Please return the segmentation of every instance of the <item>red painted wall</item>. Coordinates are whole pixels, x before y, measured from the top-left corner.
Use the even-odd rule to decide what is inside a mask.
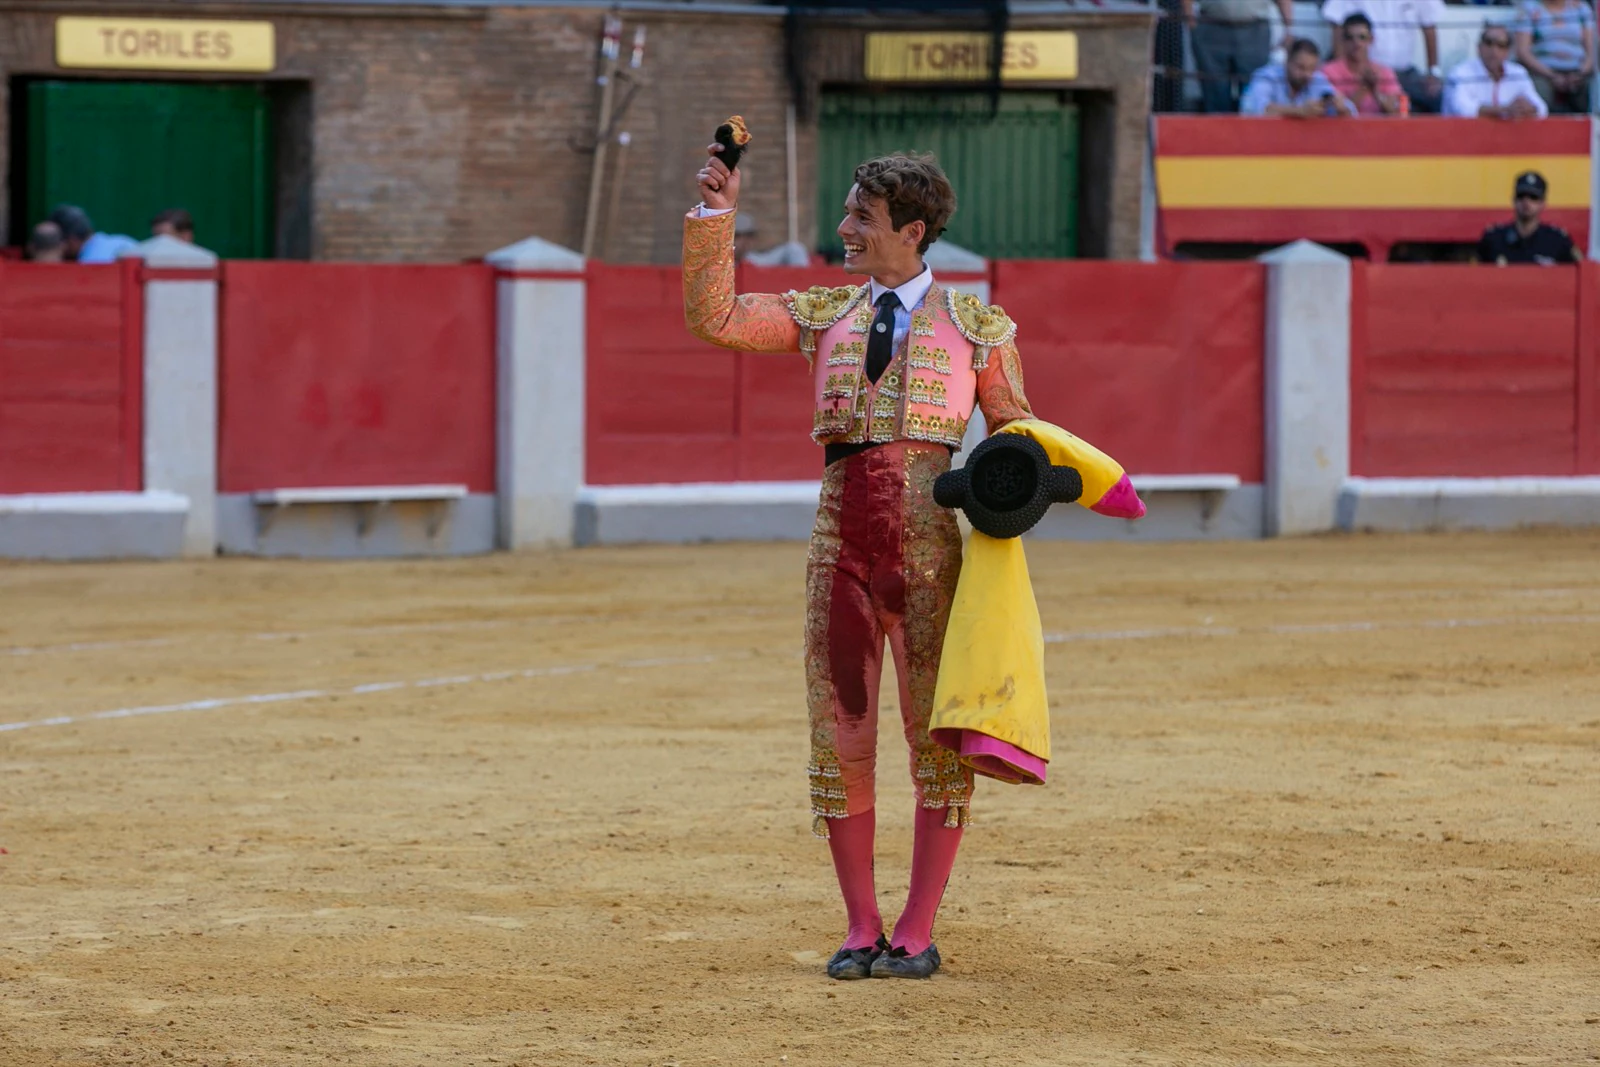
[[[992,298],[1017,319],[1027,395],[1036,412],[1107,449],[1136,473],[1232,472],[1251,483],[1262,479],[1263,268],[1254,264],[1125,264],[1101,262],[1040,261],[995,263]],[[674,268],[594,266],[590,270],[587,481],[591,484],[815,479],[821,460],[810,438],[812,400],[807,366],[800,356],[736,353],[694,340],[683,326],[680,272]],[[841,272],[744,268],[739,290],[772,292],[850,281]]]
[[[1038,416],[1071,430],[1110,453],[1132,473],[1233,473],[1249,484],[1263,480],[1264,267],[1253,263],[1123,263],[1096,261],[1002,261],[994,264],[994,298],[1019,324],[1017,339],[1029,402]]]
[[[75,266],[0,262],[0,493],[139,490],[142,482],[142,297],[135,262],[103,266]]]
[[[493,271],[485,265],[419,266],[290,263],[237,261],[225,263],[222,285],[219,489],[225,493],[289,487],[394,484],[462,483],[475,493],[495,491],[495,315]]]
[[[1356,264],[1352,342],[1352,472],[1369,476],[1478,476],[1567,475],[1579,473],[1580,373],[1593,383],[1594,332],[1580,345],[1580,291],[1592,302],[1597,282],[1593,268],[1503,268]],[[1584,433],[1594,432],[1592,387]]]
[[[696,340],[684,326],[680,269],[617,266],[593,263],[589,272],[586,481],[595,485],[819,479],[821,451],[811,440],[811,387],[808,367],[802,355],[733,352]],[[817,284],[840,285],[850,280],[838,269],[741,268],[739,291],[780,292]]]
[[[1576,395],[1575,400],[1577,449],[1576,464],[1579,474],[1600,476],[1600,266],[1586,262],[1580,266],[1577,361],[1575,377]]]

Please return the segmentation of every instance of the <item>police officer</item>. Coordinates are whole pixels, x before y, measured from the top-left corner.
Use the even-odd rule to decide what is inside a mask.
[[[1514,189],[1515,221],[1486,229],[1478,245],[1475,258],[1479,263],[1552,265],[1578,263],[1580,258],[1569,235],[1562,228],[1541,224],[1540,219],[1545,206],[1547,183],[1539,173],[1528,170],[1517,177]]]

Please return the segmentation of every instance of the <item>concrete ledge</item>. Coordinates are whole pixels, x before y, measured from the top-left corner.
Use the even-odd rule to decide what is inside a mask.
[[[786,482],[611,486],[586,486],[579,492],[575,524],[577,544],[684,543],[723,541],[796,541],[809,539],[818,503],[821,482]],[[1046,539],[1087,540],[1142,540],[1253,539],[1264,535],[1264,499],[1261,485],[1241,485],[1234,474],[1130,476],[1150,508],[1146,518],[1136,521],[1109,519],[1075,506],[1054,507],[1028,536]]]
[[[1346,479],[1338,503],[1338,526],[1345,530],[1400,531],[1474,529],[1509,529],[1532,525],[1600,526],[1600,477],[1442,478],[1353,478]]]
[[[1209,491],[1222,492],[1237,489],[1243,484],[1239,476],[1231,474],[1203,474],[1162,475],[1129,475],[1130,481],[1138,492],[1167,492],[1176,491],[1205,492]]]
[[[256,503],[286,506],[321,503],[392,503],[402,501],[449,501],[465,498],[468,494],[467,486],[451,484],[447,485],[416,485],[284,488],[254,491],[250,495]]]
[[[1024,536],[1029,539],[1092,541],[1124,540],[1141,542],[1170,541],[1259,539],[1265,536],[1265,490],[1261,484],[1237,484],[1232,489],[1219,488],[1215,480],[1197,483],[1202,487],[1190,488],[1182,480],[1208,476],[1129,476],[1147,507],[1147,514],[1137,521],[1103,517],[1077,505],[1054,506],[1034,529]],[[1157,479],[1173,479],[1173,486],[1165,489]]]
[[[576,507],[575,540],[578,545],[642,543],[688,543],[718,541],[801,541],[809,539],[820,497],[820,481],[799,482],[695,483],[674,485],[586,486],[580,490]]]
[[[390,498],[388,503],[331,499],[285,507],[257,501],[255,493],[221,494],[217,503],[219,548],[222,553],[278,557],[343,558],[385,558],[486,553],[495,549],[497,505],[492,493],[468,494],[455,500],[442,500],[435,496],[412,500]],[[264,523],[263,512],[272,516]]]
[[[0,496],[0,558],[72,560],[136,558],[177,558],[183,553],[184,532],[190,509],[189,499],[176,493],[154,491],[142,493],[120,492],[44,494]]]

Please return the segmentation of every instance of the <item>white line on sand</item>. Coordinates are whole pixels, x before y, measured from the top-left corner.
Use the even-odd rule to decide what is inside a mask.
[[[644,613],[578,614],[508,618],[355,625],[303,631],[278,631],[202,634],[195,637],[229,637],[267,642],[276,641],[298,641],[321,637],[354,636],[414,632],[438,632],[495,629],[530,626],[546,626],[631,619],[645,620],[666,617],[710,614],[709,608],[684,609]],[[51,645],[0,647],[0,655],[17,657],[130,648],[171,646],[191,642],[194,638],[154,637],[144,638],[66,643]],[[716,613],[725,616],[736,613],[751,616],[777,614],[777,610],[764,608],[720,609]]]
[[[232,707],[375,693],[395,690],[464,685],[513,679],[549,677],[602,670],[622,670],[714,662],[719,656],[694,656],[627,660],[614,662],[562,665],[403,681],[374,682],[348,687],[340,687],[214,698],[172,704],[126,707],[72,716],[57,716],[38,720],[0,723],[0,733],[36,727],[52,726],[180,712],[213,710]]]
[[[707,655],[694,657],[661,657],[602,663],[562,665],[413,680],[393,680],[365,683],[350,687],[306,690],[207,699],[175,704],[129,707],[72,716],[60,716],[28,721],[0,723],[0,732],[101,720],[322,698],[340,695],[360,695],[399,690],[476,684],[519,678],[549,677],[602,670],[622,670],[716,662],[724,657]],[[1501,626],[1587,625],[1600,623],[1600,614],[1575,614],[1376,622],[1360,620],[1304,624],[1283,624],[1260,627],[1205,626],[1046,633],[1043,640],[1049,644],[1154,639],[1170,637],[1207,637],[1347,633],[1387,630],[1439,630]]]

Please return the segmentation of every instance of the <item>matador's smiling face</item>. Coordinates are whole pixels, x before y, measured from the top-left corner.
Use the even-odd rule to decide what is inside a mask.
[[[898,231],[894,229],[887,204],[882,198],[863,195],[859,185],[853,185],[845,202],[846,214],[836,230],[845,248],[844,270],[851,274],[873,276],[913,276],[920,271],[921,256],[917,248],[927,227],[920,221],[909,222]]]

